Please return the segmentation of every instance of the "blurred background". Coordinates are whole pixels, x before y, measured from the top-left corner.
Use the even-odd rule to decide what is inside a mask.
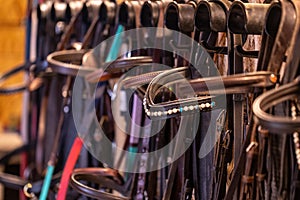
[[[1,2],[0,13],[0,62],[1,60],[0,74],[6,71],[19,64],[22,64],[25,58],[25,38],[26,26],[25,22],[27,1],[21,0],[7,0]],[[7,96],[0,95],[0,132],[13,132],[19,130],[21,114],[22,94],[15,94]],[[19,74],[19,76],[15,77],[4,84],[17,83],[15,82],[23,80],[22,74]]]

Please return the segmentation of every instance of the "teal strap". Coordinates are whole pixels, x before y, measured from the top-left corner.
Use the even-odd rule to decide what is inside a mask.
[[[119,25],[117,29],[116,34],[114,38],[113,42],[108,55],[106,59],[106,62],[109,62],[115,60],[118,56],[120,48],[122,43],[122,39],[121,34],[124,30],[124,26],[120,25]]]
[[[46,176],[44,180],[43,186],[41,192],[39,200],[46,200],[48,193],[52,177],[54,170],[54,166],[50,165],[48,165],[47,170]]]

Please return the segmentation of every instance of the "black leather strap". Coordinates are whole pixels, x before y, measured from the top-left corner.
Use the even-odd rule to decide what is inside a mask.
[[[273,106],[277,105],[282,102],[289,100],[292,100],[299,97],[300,85],[300,76],[295,80],[289,84],[284,85],[276,89],[271,90],[263,94],[256,99],[253,104],[253,112],[255,116],[255,120],[265,128],[269,130],[270,132],[278,134],[289,134],[295,132],[300,132],[300,118],[294,119],[290,117],[284,116],[277,116],[269,114],[266,111]]]
[[[88,197],[97,199],[118,200],[126,200],[130,198],[118,195],[115,195],[109,192],[104,191],[107,190],[115,190],[119,192],[124,194],[124,186],[122,177],[118,173],[117,171],[111,169],[105,168],[83,168],[79,169],[75,169],[71,177],[70,185],[78,192]],[[99,184],[100,189],[96,189],[88,186],[80,181],[86,181],[89,183]]]
[[[26,64],[24,65],[18,66],[12,69],[0,76],[0,90],[0,94],[12,94],[24,91],[28,86],[30,84],[28,83],[15,84],[8,87],[9,86],[1,86],[3,83],[3,82],[16,74],[17,74],[23,71],[28,70],[28,64]]]

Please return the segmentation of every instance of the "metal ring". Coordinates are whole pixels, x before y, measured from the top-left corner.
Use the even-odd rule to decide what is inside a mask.
[[[32,189],[32,184],[31,183],[27,183],[23,188],[23,193],[24,193],[26,197],[30,198],[34,198],[35,196],[36,195],[32,192],[28,192],[28,190]]]

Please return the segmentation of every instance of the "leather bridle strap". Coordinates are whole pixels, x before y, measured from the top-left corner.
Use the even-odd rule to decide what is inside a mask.
[[[24,91],[26,89],[29,87],[29,82],[26,82],[9,86],[1,86],[5,80],[6,80],[19,73],[23,71],[29,70],[29,67],[35,63],[26,63],[23,65],[17,66],[10,70],[0,76],[0,94],[6,94],[4,95],[12,94]]]
[[[269,114],[266,111],[273,106],[285,101],[295,99],[299,97],[300,86],[300,76],[294,80],[294,81],[290,83],[264,93],[258,97],[256,99],[253,104],[253,110],[254,116],[255,121],[256,121],[271,132],[275,134],[279,134],[281,135],[286,134],[290,134],[294,132],[300,132],[300,118],[293,119],[292,117],[282,116],[277,116]]]
[[[114,200],[127,200],[130,198],[122,196],[121,196],[95,189],[81,183],[80,181],[87,181],[93,183],[100,184],[98,185],[103,186],[106,188],[112,189],[117,191],[123,193],[122,188],[123,184],[122,186],[123,181],[121,176],[114,170],[106,168],[82,168],[78,169],[75,169],[72,175],[71,176],[71,180],[70,185],[78,192],[88,197],[99,199]]]
[[[50,79],[44,82],[44,87],[42,91],[43,98],[42,98],[40,106],[39,123],[38,130],[37,149],[35,153],[36,165],[37,170],[41,175],[45,165],[45,159],[49,154],[48,148],[43,147],[45,140],[50,135],[55,134],[55,129],[53,129],[58,121],[59,116],[57,116],[57,112],[54,112],[55,108],[58,108],[57,101],[55,106],[51,107],[50,111],[49,106],[52,102],[54,105],[55,98],[60,96],[55,96],[55,93],[50,92],[50,90],[54,92],[54,88],[60,85],[61,77],[55,76]],[[51,32],[46,35],[50,38],[46,41],[49,43],[48,51],[44,53],[48,55],[48,54],[58,48],[58,44],[62,33],[67,35],[72,33],[63,33],[64,26],[57,22],[61,21],[68,22],[70,17],[70,8],[68,4],[64,2],[54,2],[52,5],[51,12],[49,17],[47,25]],[[72,32],[71,25],[66,28],[67,32]],[[56,116],[49,119],[49,115]],[[75,14],[74,18],[78,17]],[[49,141],[52,142],[52,137]],[[51,129],[48,128],[52,125]],[[59,29],[61,30],[56,30],[55,28]],[[74,27],[75,23],[72,24]],[[65,42],[70,42],[66,40]],[[44,48],[41,46],[42,50]]]
[[[73,142],[72,151],[73,149],[75,154],[70,154],[67,161],[66,165],[64,169],[64,176],[62,180],[62,184],[63,183],[60,188],[59,193],[60,197],[64,198],[66,194],[67,189],[71,171],[73,170],[76,162],[78,158],[78,155],[82,147],[82,143],[81,139],[77,137],[74,143]],[[106,61],[110,61],[116,59],[117,56],[118,55],[113,52],[117,49],[117,53],[119,52],[118,49],[120,48],[119,43],[116,42],[121,38],[115,37],[114,41],[107,58],[106,57]],[[123,29],[120,24],[119,28],[118,26],[117,34],[119,34],[122,30],[123,32]],[[78,71],[81,70],[81,67],[75,66],[76,75]],[[66,63],[57,63],[55,64],[60,64],[60,66],[66,66]],[[74,65],[72,70],[72,73],[74,73]],[[83,55],[80,56],[80,60],[82,59]],[[91,123],[91,119],[90,121],[87,123]],[[80,189],[79,187],[79,191],[81,191]],[[90,73],[91,71],[87,72]]]
[[[272,54],[270,54],[271,57],[269,62],[265,63],[269,66],[267,68],[274,73],[278,72],[284,59],[285,54],[289,44],[289,39],[288,39],[291,35],[293,31],[289,31],[289,36],[287,36],[287,33],[282,34],[279,30],[293,30],[294,24],[294,19],[291,19],[292,14],[287,12],[293,12],[294,10],[292,3],[288,1],[280,2],[282,11],[278,34],[276,35],[276,39],[272,49]],[[233,174],[232,179],[226,194],[225,200],[231,200],[239,183],[240,177],[244,170],[245,159],[246,149],[248,147],[250,140],[250,132],[247,132],[245,140],[241,149],[241,152]],[[274,14],[274,10],[276,13],[280,7],[275,1],[270,7],[267,13],[267,22],[269,18],[273,19],[269,16],[273,16],[270,14]],[[253,126],[253,120],[251,120],[249,127]],[[262,66],[261,69],[266,69],[266,66]],[[265,27],[266,26],[270,26],[270,24],[266,23]],[[268,60],[270,59],[264,58]]]
[[[83,143],[79,137],[77,137],[74,142],[72,146],[71,152],[68,157],[66,164],[63,171],[63,176],[61,180],[61,185],[58,193],[59,197],[64,198],[65,198],[66,194],[68,188],[70,175],[71,175],[77,161],[82,148]],[[77,66],[75,69],[75,73],[77,70],[77,72],[82,68]],[[83,55],[79,56],[79,58],[80,62],[82,59]],[[109,56],[111,56],[111,52],[113,48],[111,48]],[[114,46],[112,47],[119,48],[118,46]],[[72,69],[71,72],[74,72],[74,69]],[[51,60],[51,56],[50,58],[48,57],[49,60]],[[115,40],[118,39],[117,37]],[[87,37],[86,37],[87,39],[89,38]]]
[[[73,32],[76,27],[76,25],[82,16],[83,12],[83,7],[82,2],[79,7],[80,8],[75,8],[75,10],[73,11],[77,12],[73,14],[75,14],[71,19],[70,23],[67,26],[65,31],[61,37],[61,38],[57,46],[56,50],[60,51],[59,50],[67,49],[66,48],[67,43],[70,41],[70,38]]]
[[[282,62],[284,61],[285,55],[286,52],[290,44],[290,38],[292,37],[293,31],[291,31],[295,25],[296,23],[295,15],[293,13],[295,12],[295,8],[293,4],[293,3],[286,1],[287,2],[283,1],[281,2],[282,6],[282,16],[284,19],[284,23],[280,23],[278,31],[289,30],[287,33],[283,34],[279,33],[276,37],[276,40],[272,49],[270,60],[267,67],[268,69],[269,70],[277,74],[278,74],[281,68]]]
[[[103,82],[108,80],[112,77],[120,76],[122,74],[133,67],[140,65],[146,65],[152,62],[152,58],[145,56],[134,57],[124,58],[104,63],[102,66],[84,66],[80,65],[82,59],[84,55],[87,51],[85,50],[78,51],[74,50],[66,50],[55,52],[49,55],[47,59],[49,66],[53,71],[61,74],[74,76],[78,75],[87,77],[88,81],[93,82]],[[102,67],[98,69],[94,67]],[[102,71],[105,69],[105,72]]]

